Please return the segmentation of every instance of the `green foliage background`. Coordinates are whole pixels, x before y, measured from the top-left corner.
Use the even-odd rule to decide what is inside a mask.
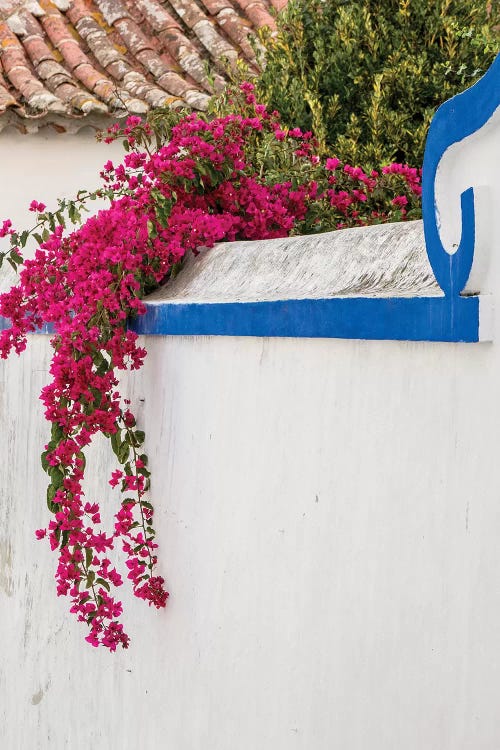
[[[278,34],[274,37],[264,34],[262,38],[266,48],[267,65],[258,83],[257,98],[280,112],[284,123],[314,132],[322,148],[344,161],[367,168],[395,161],[421,166],[425,139],[432,115],[439,104],[473,84],[485,71],[500,49],[500,2],[481,0],[290,0],[288,7],[278,18]]]

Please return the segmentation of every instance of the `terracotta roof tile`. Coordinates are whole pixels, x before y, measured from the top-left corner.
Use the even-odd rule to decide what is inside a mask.
[[[284,9],[286,7],[288,0],[270,0],[272,5],[276,11],[280,11]]]
[[[0,0],[0,129],[8,123],[31,130],[39,124],[54,124],[60,129],[74,129],[87,124],[103,126],[107,120],[120,118],[130,113],[143,114],[151,108],[188,106],[200,110],[206,109],[211,94],[225,86],[227,64],[232,67],[240,57],[254,72],[258,72],[253,35],[256,29],[265,26],[275,30],[275,13],[286,6],[287,0]]]
[[[7,110],[9,108],[18,106],[16,101],[9,92],[5,85],[0,81],[0,114]]]
[[[267,26],[273,30],[275,30],[276,26],[274,18],[270,11],[270,6],[272,0],[267,4],[261,0],[236,0],[237,5],[245,12],[248,18],[256,28],[262,28],[263,26]],[[283,7],[287,4],[287,0],[285,0]]]

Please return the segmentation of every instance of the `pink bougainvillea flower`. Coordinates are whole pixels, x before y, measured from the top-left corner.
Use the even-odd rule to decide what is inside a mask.
[[[33,200],[30,204],[29,209],[30,211],[35,212],[42,213],[45,211],[46,207],[43,203]]]
[[[337,168],[340,164],[340,160],[335,157],[330,157],[332,158],[327,158],[325,164],[325,169],[333,171],[337,169]]]
[[[129,117],[124,126],[112,125],[103,140],[124,139],[128,151],[119,165],[107,160],[101,172],[103,187],[93,193],[79,193],[76,200],[63,202],[58,212],[50,213],[42,202],[31,201],[30,210],[39,215],[33,235],[39,244],[32,257],[23,261],[19,247],[30,233],[17,233],[8,219],[0,225],[0,237],[11,247],[4,254],[19,271],[19,282],[0,297],[0,316],[10,319],[10,327],[0,332],[0,358],[24,351],[28,335],[45,323],[53,328],[50,380],[39,396],[52,431],[42,456],[42,465],[50,478],[46,501],[52,516],[46,528],[35,531],[37,539],[47,538],[51,549],[57,552],[56,593],[70,598],[70,610],[88,629],[87,642],[96,647],[127,648],[130,641],[121,624],[122,604],[114,595],[124,580],[111,562],[117,543],[125,555],[127,578],[135,595],[157,608],[165,607],[169,596],[162,576],[158,575],[153,506],[148,499],[150,476],[142,446],[145,437],[128,400],[120,394],[119,371],[140,369],[147,355],[136,334],[127,329],[127,317],[145,314],[144,294],[165,281],[188,253],[196,254],[220,241],[272,239],[308,231],[340,228],[410,216],[421,194],[421,171],[395,163],[368,175],[360,166],[343,165],[333,156],[322,162],[313,133],[281,126],[278,114],[255,102],[254,85],[246,81],[231,95],[239,103],[235,111],[210,118],[194,113],[177,115],[164,140],[136,115]],[[83,483],[87,469],[84,451],[98,433],[108,437],[119,467],[112,472],[108,485],[120,488],[122,500],[114,515],[112,532],[102,529],[100,503],[85,498]],[[78,217],[87,201],[108,196],[108,206],[78,225]],[[260,152],[270,159],[275,148],[281,175],[258,161]],[[379,196],[390,192],[390,199],[381,204]]]

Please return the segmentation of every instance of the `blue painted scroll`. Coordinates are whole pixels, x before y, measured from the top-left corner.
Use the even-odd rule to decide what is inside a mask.
[[[444,103],[437,111],[430,125],[424,157],[422,205],[425,237],[428,256],[435,276],[446,296],[455,297],[461,293],[467,282],[473,263],[476,231],[475,220],[474,191],[472,187],[461,193],[462,234],[460,243],[455,253],[450,254],[444,248],[439,235],[436,212],[435,185],[437,171],[443,155],[449,146],[464,139],[479,130],[492,116],[500,104],[500,54],[486,73],[474,86]]]

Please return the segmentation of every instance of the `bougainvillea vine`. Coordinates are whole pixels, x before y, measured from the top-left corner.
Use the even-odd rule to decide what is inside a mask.
[[[25,350],[28,335],[47,323],[52,326],[50,380],[40,395],[52,432],[42,454],[42,465],[48,476],[47,504],[52,516],[46,527],[35,532],[59,554],[55,576],[58,595],[70,597],[70,610],[88,626],[87,642],[113,650],[130,642],[121,622],[122,606],[115,593],[124,581],[110,559],[118,543],[126,554],[126,571],[136,596],[161,609],[169,598],[163,577],[159,575],[147,456],[143,450],[145,436],[119,389],[119,371],[142,367],[146,353],[136,334],[127,328],[128,317],[145,313],[144,295],[166,281],[188,251],[196,253],[221,241],[264,239],[418,216],[421,172],[403,165],[390,165],[366,175],[361,168],[342,164],[333,156],[321,163],[311,134],[282,128],[278,116],[255,102],[252,85],[247,82],[218,101],[210,115],[158,113],[147,123],[131,116],[124,127],[112,126],[104,140],[122,138],[127,152],[121,164],[106,163],[101,174],[104,186],[95,192],[80,191],[75,200],[60,200],[56,212],[49,212],[44,204],[34,200],[30,207],[36,217],[33,229],[17,232],[8,219],[0,225],[0,238],[6,239],[9,248],[0,254],[19,272],[19,282],[0,297],[0,315],[11,323],[0,335],[0,357]],[[98,432],[108,438],[118,464],[108,483],[123,493],[112,529],[102,530],[99,503],[85,497],[82,485],[86,468],[85,449]],[[109,206],[82,222],[81,211],[95,198],[108,198]],[[33,255],[23,260],[23,252],[31,236],[37,244]]]

